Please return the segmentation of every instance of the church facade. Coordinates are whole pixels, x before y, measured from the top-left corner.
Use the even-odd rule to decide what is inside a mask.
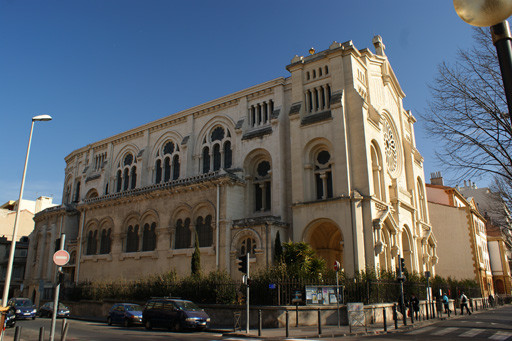
[[[249,252],[251,271],[272,266],[274,241],[278,232],[282,241],[306,241],[327,261],[328,267],[337,259],[348,274],[367,269],[394,270],[400,257],[404,258],[409,271],[435,273],[436,243],[428,218],[422,157],[416,148],[413,124],[417,120],[403,106],[404,94],[387,59],[381,37],[373,38],[375,51],[357,49],[352,42],[334,43],[327,49],[304,57],[295,56],[287,67],[289,77],[275,79],[171,115],[78,149],[67,155],[62,205],[37,214],[28,260],[25,287],[29,296],[40,297],[56,278],[51,260],[59,233],[66,233],[66,249],[71,253],[71,261],[64,269],[72,281],[116,279],[134,279],[175,269],[180,276],[190,274],[190,260],[197,239],[201,253],[201,269],[206,272],[221,269],[238,278],[237,257]]]

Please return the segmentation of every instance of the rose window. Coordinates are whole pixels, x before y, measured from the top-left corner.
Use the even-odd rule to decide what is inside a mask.
[[[397,168],[397,160],[398,156],[397,147],[393,130],[391,125],[388,120],[385,120],[384,127],[384,137],[385,149],[386,159],[388,167],[390,173],[394,173]]]

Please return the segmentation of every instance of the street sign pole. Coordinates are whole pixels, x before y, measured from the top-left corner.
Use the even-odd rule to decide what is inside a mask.
[[[56,274],[57,276],[57,284],[55,287],[53,306],[52,318],[50,334],[50,341],[54,341],[55,328],[58,309],[59,296],[60,288],[60,284],[59,275],[63,267],[59,266],[58,265]],[[60,246],[59,250],[64,250],[65,240],[65,234],[61,234]]]
[[[246,291],[246,333],[249,334],[249,320],[250,322],[249,315],[249,287],[250,277],[249,258],[249,254],[248,252],[246,256],[247,266],[247,272]]]
[[[336,292],[337,312],[337,316],[338,328],[340,328],[340,314],[339,301],[340,297],[339,292],[339,271],[341,266],[339,262],[335,260],[334,264],[334,268],[336,272]]]

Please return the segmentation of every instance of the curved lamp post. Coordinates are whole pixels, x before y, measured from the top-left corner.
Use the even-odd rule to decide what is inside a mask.
[[[508,105],[509,117],[512,123],[512,38],[508,22],[506,20],[512,13],[512,0],[453,0],[455,10],[461,19],[471,25],[481,27],[490,26],[493,43],[496,48],[502,76],[506,99]]]
[[[26,173],[29,154],[34,124],[35,121],[48,121],[52,120],[51,116],[47,115],[39,115],[32,118],[31,128],[29,138],[24,167],[21,185],[18,202],[16,213],[12,239],[7,270],[5,281],[2,301],[2,305],[5,307],[7,304],[12,272],[15,251],[17,230],[18,226],[20,209],[21,205],[24,186]]]

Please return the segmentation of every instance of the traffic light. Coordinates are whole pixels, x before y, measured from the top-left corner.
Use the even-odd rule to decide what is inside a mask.
[[[243,256],[238,257],[239,262],[238,267],[239,271],[245,274],[247,274],[247,264],[248,258],[247,260],[247,255],[243,255]]]
[[[400,258],[400,268],[403,273],[405,270],[405,260],[404,258]]]

